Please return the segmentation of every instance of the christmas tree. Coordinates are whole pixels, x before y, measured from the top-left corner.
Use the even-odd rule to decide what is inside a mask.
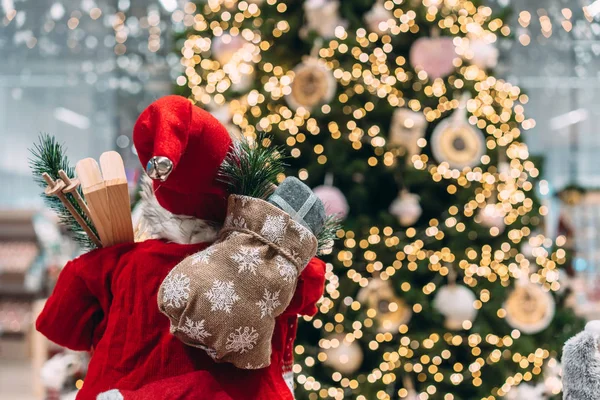
[[[560,393],[560,380],[557,376],[559,352],[565,340],[583,327],[564,302],[568,290],[559,283],[559,272],[569,264],[564,235],[552,240],[544,235],[544,218],[550,210],[537,199],[548,190],[523,141],[523,132],[536,124],[523,114],[528,98],[519,88],[492,75],[498,60],[497,42],[510,38],[511,30],[504,20],[507,11],[494,9],[476,0],[295,0],[212,0],[188,5],[172,18],[185,26],[177,45],[184,71],[177,79],[176,90],[224,120],[233,134],[255,137],[266,133],[268,140],[284,145],[291,156],[289,172],[309,184],[327,204],[328,210],[345,218],[335,246],[328,256],[328,281],[318,315],[301,323],[296,344],[296,394],[297,398],[416,399],[497,399],[507,395],[516,398],[549,398]]]

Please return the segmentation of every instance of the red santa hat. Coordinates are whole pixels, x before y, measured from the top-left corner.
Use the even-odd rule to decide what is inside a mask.
[[[157,100],[142,112],[134,127],[133,139],[141,163],[146,167],[146,171],[153,180],[154,191],[160,205],[174,214],[191,216],[212,221],[220,221],[225,217],[227,193],[224,185],[216,180],[219,168],[231,146],[231,139],[225,127],[207,112],[195,106],[185,97],[170,95]]]

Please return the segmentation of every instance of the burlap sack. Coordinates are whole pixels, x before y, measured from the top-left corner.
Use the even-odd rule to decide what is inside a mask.
[[[229,199],[227,218],[216,243],[203,251],[188,257],[176,266],[164,280],[159,290],[158,299],[159,309],[171,320],[171,332],[187,345],[203,348],[216,360],[228,362],[245,369],[257,369],[270,365],[271,341],[276,319],[289,305],[295,290],[298,276],[317,251],[317,239],[308,229],[291,219],[288,214],[271,204],[256,198],[232,195]]]

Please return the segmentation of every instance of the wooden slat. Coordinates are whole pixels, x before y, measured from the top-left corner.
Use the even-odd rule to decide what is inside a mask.
[[[120,155],[114,151],[102,153],[100,160],[100,164],[104,181],[108,196],[109,207],[111,211],[111,217],[113,244],[132,242],[134,241],[134,237],[131,213],[131,208],[126,175],[123,161]]]
[[[84,196],[90,210],[92,220],[104,247],[114,244],[113,233],[111,219],[111,211],[108,196],[108,192],[98,164],[93,158],[86,158],[78,162],[76,166],[76,172],[81,185]]]

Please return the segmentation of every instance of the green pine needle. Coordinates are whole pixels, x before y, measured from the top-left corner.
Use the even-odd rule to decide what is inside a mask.
[[[338,238],[336,233],[341,227],[341,222],[340,218],[336,215],[329,215],[326,219],[323,227],[320,232],[316,235],[318,244],[317,251],[317,255],[322,255],[328,253],[332,248],[334,243]]]
[[[284,173],[284,157],[280,146],[267,147],[271,141],[264,135],[259,135],[256,141],[246,138],[234,142],[230,151],[221,166],[218,179],[227,185],[231,194],[243,195],[262,199],[266,199],[271,193],[279,175]]]
[[[73,177],[75,172],[66,155],[64,145],[57,142],[56,138],[46,133],[41,133],[37,142],[30,150],[31,156],[29,160],[30,167],[34,176],[34,180],[41,188],[45,189],[48,185],[42,177],[42,173],[48,173],[52,179],[56,180],[60,178],[58,173],[62,168],[68,176]],[[46,196],[43,192],[42,194],[45,204],[58,215],[60,223],[66,226],[67,230],[72,233],[74,240],[87,249],[94,249],[96,246],[83,230],[68,210],[56,196]],[[76,200],[70,194],[65,196],[76,210],[86,221],[89,227],[95,232],[93,225],[82,211]]]

